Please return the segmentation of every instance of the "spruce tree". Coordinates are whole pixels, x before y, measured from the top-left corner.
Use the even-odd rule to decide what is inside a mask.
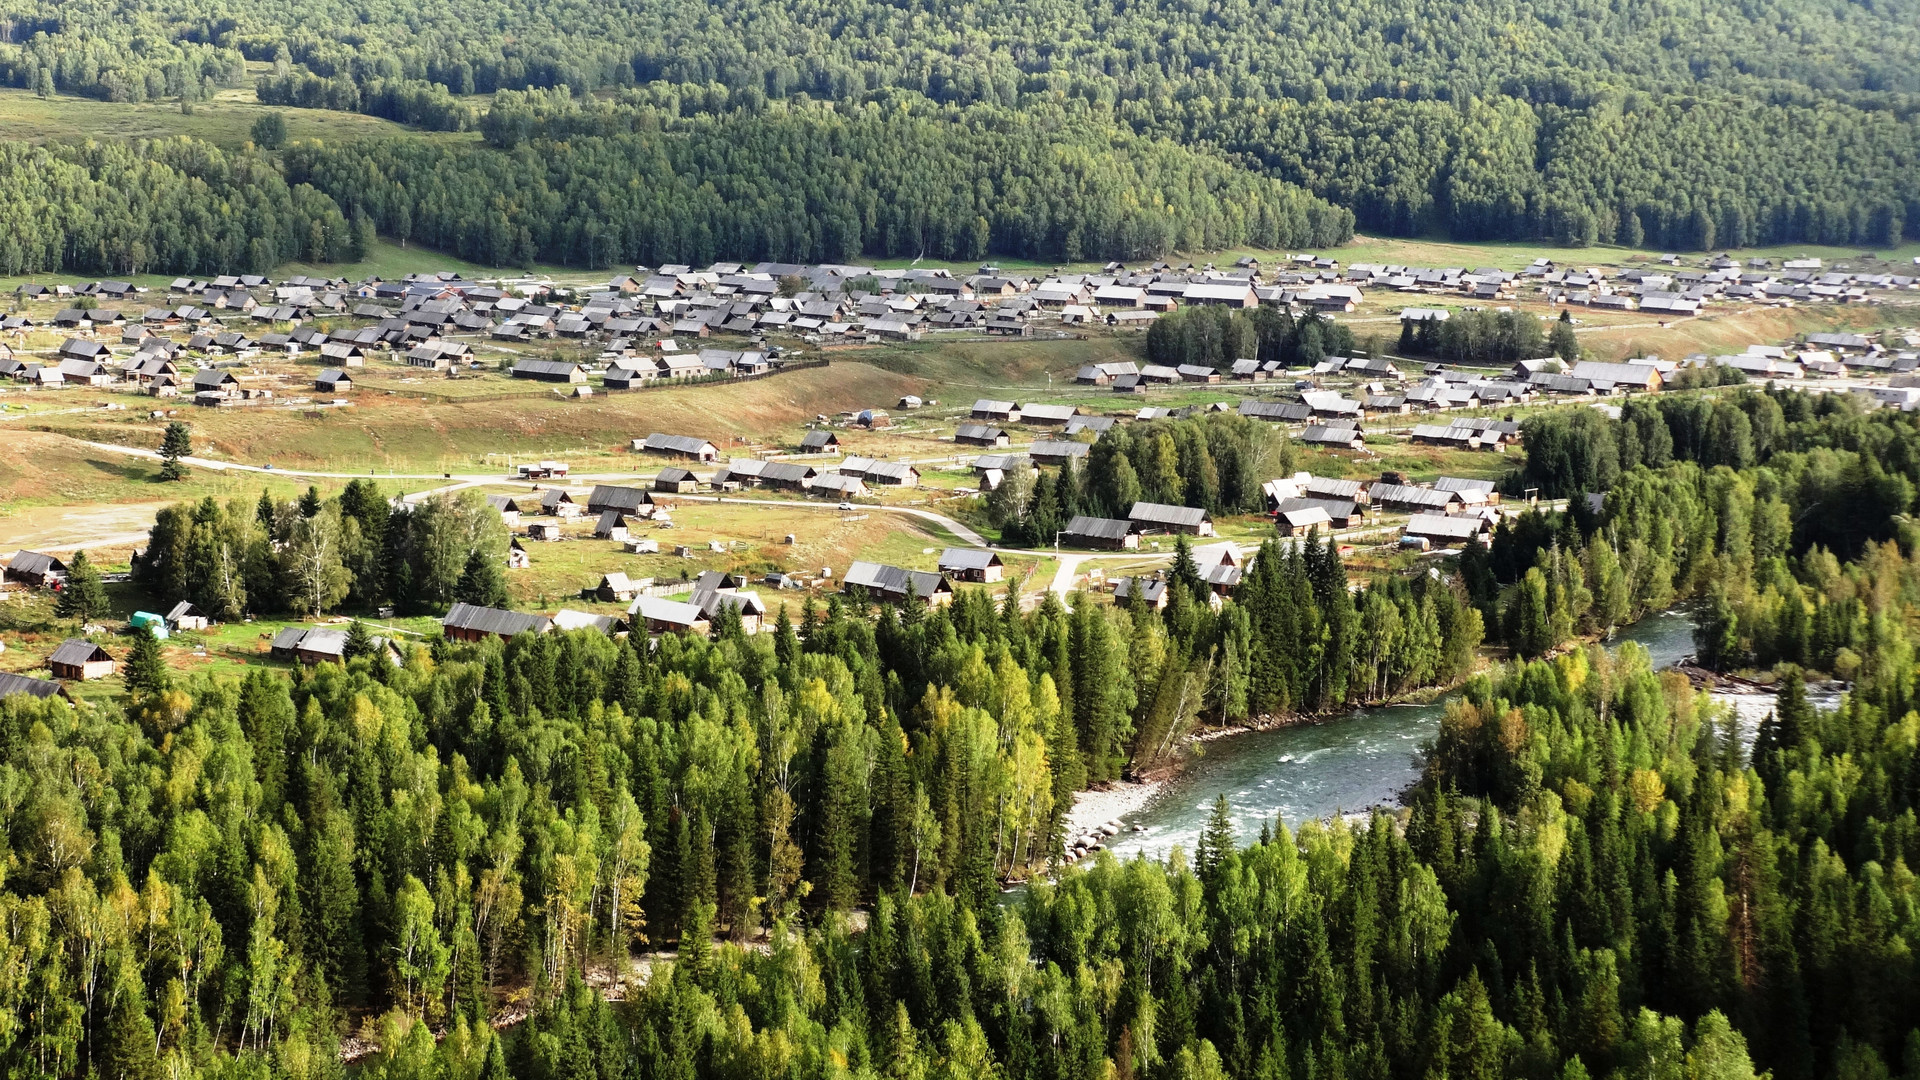
[[[78,550],[69,562],[66,580],[61,587],[56,604],[56,614],[63,618],[75,619],[84,623],[106,613],[109,605],[98,568],[93,564],[84,550]]]
[[[343,660],[350,661],[359,657],[372,655],[376,647],[372,636],[363,621],[356,619],[350,623],[346,640],[342,649]]]
[[[135,633],[124,671],[125,684],[128,692],[136,697],[158,695],[169,689],[171,684],[170,675],[164,660],[159,639],[152,633],[142,630]]]
[[[460,579],[455,587],[454,600],[487,608],[504,606],[508,599],[504,575],[498,562],[476,548],[468,554]]]
[[[192,454],[190,432],[185,422],[173,421],[166,427],[160,452],[163,461],[159,476],[162,481],[178,481],[186,478],[189,473],[183,463],[184,458]]]
[[[1217,795],[1212,812],[1202,831],[1197,854],[1198,868],[1202,881],[1211,885],[1220,866],[1235,847],[1235,832],[1227,799],[1225,793]]]

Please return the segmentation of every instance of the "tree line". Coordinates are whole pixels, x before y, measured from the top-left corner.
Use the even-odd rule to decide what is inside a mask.
[[[261,101],[363,111],[429,128],[460,131],[486,121],[466,96],[562,89],[574,99],[635,93],[706,113],[807,99],[891,108],[904,99],[1025,111],[1076,102],[1131,133],[1229,153],[1352,211],[1368,231],[1692,249],[1787,243],[1897,245],[1920,209],[1904,177],[1920,160],[1913,107],[1920,43],[1904,11],[1870,6],[1827,7],[1791,0],[1729,12],[1698,0],[1640,17],[1561,0],[1464,12],[1427,0],[1408,9],[1320,1],[1279,29],[1248,11],[1208,13],[1137,4],[1098,14],[1066,2],[973,6],[965,14],[864,1],[825,12],[740,0],[717,5],[661,0],[608,7],[569,0],[507,5],[494,0],[460,16],[409,3],[366,14],[323,0],[276,0],[233,13],[207,0],[176,4],[74,0],[62,22],[23,16],[0,52],[0,77],[10,85],[124,101],[193,98],[244,81],[246,61],[273,65],[255,84]]]
[[[986,512],[1005,543],[1045,545],[1077,514],[1124,519],[1136,501],[1202,508],[1213,514],[1252,514],[1266,509],[1262,486],[1269,478],[1292,473],[1296,456],[1284,433],[1273,425],[1226,413],[1209,413],[1177,419],[1161,419],[1112,427],[1090,446],[1084,465],[1072,463],[1058,470],[1009,470],[1003,484],[987,496]]]
[[[306,184],[290,183],[266,156],[246,151],[225,151],[195,139],[174,138],[149,141],[27,144],[0,142],[0,213],[10,224],[0,239],[0,274],[14,275],[61,271],[104,274],[265,272],[288,260],[341,261],[362,258],[373,239],[373,222],[364,215],[344,215],[335,200]]]
[[[276,500],[264,491],[256,503],[204,499],[160,509],[145,547],[132,558],[132,578],[165,605],[188,600],[213,620],[236,621],[246,616],[285,614],[314,618],[344,607],[366,611],[390,604],[403,614],[441,613],[456,600],[486,606],[506,603],[503,569],[508,535],[499,514],[473,493],[391,503],[370,479],[351,480],[338,495],[324,500],[313,487],[298,500]]]
[[[669,637],[649,655],[589,633],[423,652],[403,664],[324,665],[292,682],[274,673],[153,692],[131,713],[15,698],[0,704],[10,774],[32,794],[10,820],[21,856],[0,900],[15,935],[0,1053],[22,1075],[334,1075],[342,1018],[370,1014],[373,1076],[720,1078],[801,1070],[890,1077],[1469,1077],[1894,1077],[1920,1064],[1915,1022],[1914,738],[1890,684],[1864,680],[1838,712],[1816,711],[1793,682],[1751,749],[1725,712],[1675,676],[1651,671],[1643,650],[1589,648],[1475,677],[1449,710],[1405,812],[1298,826],[1236,820],[1223,796],[1193,852],[1067,868],[1007,904],[982,887],[1044,798],[1020,748],[1069,711],[1020,665],[1073,651],[1078,612],[1007,616],[971,601],[920,621],[870,624],[845,607],[758,645]],[[908,674],[845,661],[895,634],[955,678],[896,715],[868,700],[913,694]],[[679,945],[672,964],[610,1003],[585,977],[639,941]],[[530,1017],[510,1042],[485,1023],[492,991],[522,985]],[[1085,615],[1119,630],[1129,614]]]

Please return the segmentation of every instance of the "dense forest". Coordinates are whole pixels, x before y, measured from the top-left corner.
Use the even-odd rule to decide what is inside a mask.
[[[1867,5],[1788,0],[1734,7],[1697,0],[1632,13],[1579,0],[1479,5],[1470,10],[1427,0],[1396,8],[1323,0],[1281,12],[1240,4],[1188,7],[1126,2],[1095,9],[1059,1],[948,6],[921,3],[777,4],[766,0],[488,3],[458,13],[406,4],[368,11],[322,0],[272,0],[237,10],[205,1],[73,0],[57,10],[10,0],[8,41],[0,42],[0,81],[19,87],[129,101],[191,99],[246,81],[246,61],[267,66],[255,89],[267,103],[358,110],[444,131],[489,125],[484,95],[546,88],[670,103],[680,116],[717,115],[802,99],[893,108],[903,100],[1009,109],[1022,123],[1071,102],[1087,107],[1095,122],[1231,156],[1349,209],[1364,229],[1403,234],[1439,229],[1459,238],[1538,238],[1696,249],[1794,241],[1871,245],[1895,244],[1920,215],[1920,196],[1900,180],[1920,164],[1915,108],[1920,86],[1920,14],[1909,0]],[[491,106],[518,113],[511,97]]]
[[[1842,563],[1775,511],[1671,515],[1711,580],[1814,567],[1830,603],[1854,602],[1859,661],[1838,711],[1814,710],[1790,664],[1777,710],[1753,733],[1632,645],[1575,647],[1472,677],[1448,711],[1404,815],[1236,832],[1224,798],[1195,852],[1061,869],[1003,902],[996,883],[1043,869],[1059,849],[1058,814],[1076,787],[1153,760],[1194,711],[1311,709],[1465,671],[1480,621],[1443,574],[1383,578],[1356,595],[1328,545],[1267,546],[1237,596],[1217,612],[1202,603],[1183,549],[1166,611],[1049,599],[1027,615],[966,588],[951,608],[872,611],[856,596],[780,617],[770,634],[613,640],[592,632],[413,647],[400,665],[369,657],[294,672],[184,678],[137,648],[124,702],[0,701],[0,784],[7,872],[0,904],[0,1058],[12,1076],[336,1078],[341,1034],[358,1028],[381,1043],[363,1067],[379,1080],[806,1077],[1210,1080],[1324,1077],[1747,1078],[1879,1080],[1920,1075],[1920,883],[1920,737],[1905,622],[1920,576],[1891,502],[1859,511],[1867,535]],[[1564,542],[1594,544],[1637,516],[1635,484],[1670,502],[1697,469],[1733,504],[1791,454],[1858,454],[1805,440],[1905,442],[1911,421],[1768,394],[1783,422],[1760,460],[1746,461],[1718,407],[1768,412],[1736,391],[1701,401],[1687,437],[1611,478],[1603,516],[1553,522]],[[616,1002],[588,984],[643,943],[677,960]],[[507,998],[531,1014],[509,1038],[483,1022]]]
[[[1203,508],[1211,514],[1249,514],[1267,509],[1262,485],[1274,476],[1292,475],[1297,457],[1290,442],[1275,426],[1228,413],[1211,413],[1182,419],[1166,419],[1114,426],[1089,447],[1084,466],[1072,463],[1058,470],[1012,470],[987,499],[988,516],[1008,544],[1044,547],[1077,515],[1124,519],[1136,501]]]
[[[268,270],[289,260],[336,261],[362,258],[375,233],[371,219],[363,214],[349,220],[332,198],[305,184],[289,184],[273,161],[250,151],[223,151],[199,140],[181,138],[155,141],[36,145],[0,142],[0,216],[8,225],[0,237],[0,275],[66,270],[114,274],[169,272],[208,274]]]
[[[1312,247],[1341,243],[1351,235],[1352,216],[1295,188],[1164,141],[1136,137],[1077,110],[1010,111],[996,106],[883,110],[871,105],[844,113],[818,106],[667,121],[649,112],[633,133],[542,132],[539,111],[488,129],[496,149],[424,140],[370,140],[334,145],[296,144],[285,156],[289,177],[326,191],[351,212],[366,211],[385,232],[500,266],[542,260],[578,265],[704,263],[720,258],[846,263],[862,255],[975,260],[993,253],[1039,259],[1136,259],[1237,245]]]
[[[1744,387],[1627,401],[1617,421],[1589,408],[1553,411],[1525,421],[1526,465],[1508,484],[1515,491],[1535,486],[1547,497],[1574,496],[1565,513],[1531,512],[1499,525],[1489,546],[1462,556],[1463,581],[1491,632],[1523,655],[1540,656],[1577,634],[1600,634],[1685,598],[1701,601],[1697,659],[1708,667],[1769,669],[1785,663],[1856,679],[1873,657],[1899,666],[1911,652],[1905,629],[1920,609],[1920,571],[1910,560],[1920,542],[1911,520],[1920,486],[1920,429],[1911,415],[1894,410],[1863,411],[1855,397]],[[1597,513],[1580,495],[1605,492]]]

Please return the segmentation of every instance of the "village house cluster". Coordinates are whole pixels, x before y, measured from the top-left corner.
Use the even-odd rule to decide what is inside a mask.
[[[1354,264],[1302,253],[1268,268],[1250,256],[1228,266],[1157,263],[1136,269],[1112,262],[1097,274],[1022,275],[987,266],[964,276],[942,267],[887,270],[868,266],[716,263],[704,269],[673,265],[616,275],[602,286],[570,289],[533,279],[482,283],[446,273],[354,282],[300,275],[276,282],[255,274],[175,279],[163,292],[120,281],[17,288],[19,300],[53,308],[40,315],[17,311],[1,319],[0,376],[35,388],[111,387],[218,406],[272,403],[276,389],[244,382],[233,371],[275,356],[318,361],[310,390],[340,404],[370,360],[442,374],[499,368],[513,378],[552,383],[572,395],[629,390],[657,383],[762,376],[794,362],[767,335],[783,335],[817,346],[917,340],[929,333],[1030,337],[1048,327],[1141,326],[1183,305],[1274,306],[1326,315],[1354,311],[1368,290],[1426,294],[1487,303],[1522,299],[1684,316],[1720,299],[1772,304],[1874,302],[1887,291],[1915,289],[1913,276],[1823,270],[1818,260],[1736,262],[1724,255],[1690,269],[1671,256],[1651,268],[1571,269],[1540,260],[1520,271]],[[1912,352],[1810,339],[1789,350],[1688,361],[1727,363],[1766,378],[1849,371],[1900,375],[1920,363]],[[1078,379],[1130,393],[1176,383],[1274,379],[1284,374],[1277,362],[1240,359],[1225,367],[1104,364],[1081,370]],[[1536,393],[1605,392],[1609,379],[1538,369],[1513,378]],[[1370,394],[1386,409],[1401,395],[1413,409],[1459,399],[1463,382],[1441,376],[1429,384]],[[504,363],[481,359],[475,347],[570,343],[581,360],[510,353]],[[1383,359],[1334,359],[1345,366],[1316,369],[1381,382],[1399,377]],[[67,335],[55,348],[27,350],[25,333],[50,329]],[[1446,320],[1448,307],[1406,307],[1402,321]],[[702,346],[715,333],[748,338],[743,348]],[[1486,391],[1497,400],[1502,380],[1481,380]]]

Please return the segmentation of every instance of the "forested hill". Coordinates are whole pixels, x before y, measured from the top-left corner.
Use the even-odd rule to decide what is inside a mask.
[[[1162,140],[1137,137],[1078,110],[1036,109],[1019,112],[998,107],[897,109],[797,107],[763,115],[738,112],[674,122],[662,131],[654,110],[610,109],[601,126],[567,123],[578,112],[517,109],[505,103],[489,120],[489,138],[507,151],[421,140],[382,140],[330,146],[300,144],[286,154],[288,177],[328,192],[349,212],[365,208],[384,231],[495,264],[543,260],[580,265],[733,259],[832,262],[868,255],[973,260],[995,253],[1045,260],[1137,259],[1231,246],[1318,247],[1342,243],[1352,234],[1352,215],[1294,187]],[[521,134],[548,136],[518,146]]]
[[[206,0],[76,0],[56,6],[5,0],[14,18],[0,47],[0,82],[126,100],[166,99],[254,81],[245,62],[271,65],[256,87],[262,101],[362,111],[439,129],[479,124],[495,91],[566,86],[578,96],[641,87],[685,114],[762,110],[768,101],[804,97],[853,104],[923,96],[936,103],[1015,109],[1082,101],[1107,123],[1235,157],[1353,210],[1361,228],[1404,234],[1440,229],[1462,239],[1533,237],[1697,249],[1783,242],[1895,244],[1920,217],[1920,188],[1901,181],[1920,166],[1914,99],[1920,91],[1920,6],[1913,0],[1862,4],[1808,0],[1618,5],[1587,0],[1461,5],[1425,0],[1391,7],[1324,0],[1282,7],[1241,3],[928,3],[648,0],[357,6],[314,0],[275,0],[235,7]]]

